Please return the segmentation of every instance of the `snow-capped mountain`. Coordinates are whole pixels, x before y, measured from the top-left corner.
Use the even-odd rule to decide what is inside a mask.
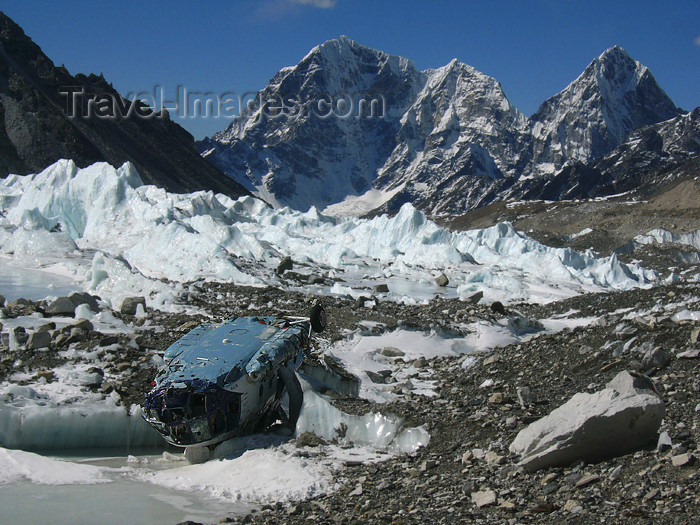
[[[544,102],[538,110],[529,120],[534,141],[533,166],[550,163],[559,168],[567,159],[586,162],[604,155],[624,142],[631,131],[639,127],[654,124],[677,116],[680,111],[658,85],[648,68],[631,58],[622,48],[616,46],[607,50],[590,64],[579,77],[560,93]]]
[[[378,171],[395,148],[402,117],[425,84],[426,75],[419,72],[409,60],[359,45],[344,36],[316,47],[294,67],[282,69],[259,94],[253,111],[234,120],[228,128],[199,144],[204,156],[230,176],[252,189],[257,189],[266,200],[305,210],[312,205],[324,207],[349,195],[361,194],[370,189]],[[384,110],[381,118],[367,116],[359,118],[352,115],[347,118],[319,116],[326,110],[317,106],[321,100],[336,94],[347,94],[371,97],[377,95],[384,97]],[[298,114],[286,117],[272,116],[268,101],[273,104],[292,97],[299,101]]]
[[[396,147],[379,172],[374,184],[377,188],[399,191],[388,201],[398,205],[410,201],[436,214],[453,207],[476,206],[493,182],[515,174],[527,139],[527,120],[508,100],[497,81],[467,65],[454,60],[441,69],[426,71],[427,81],[416,100],[402,118]]]
[[[511,106],[498,81],[455,59],[442,68],[417,71],[411,61],[363,46],[343,36],[314,48],[298,65],[281,70],[259,94],[254,110],[240,115],[227,129],[199,143],[201,154],[229,175],[268,200],[302,210],[313,206],[340,214],[360,214],[375,211],[396,211],[407,201],[434,215],[461,212],[524,189],[525,181],[551,178],[568,162],[587,162],[605,155],[624,142],[633,129],[674,118],[682,112],[659,87],[648,69],[615,46],[596,58],[575,81],[558,94],[546,101],[530,119]],[[293,96],[306,102],[328,94],[351,93],[383,98],[382,117],[321,118],[306,106],[294,114],[272,118],[264,101],[286,100]]]

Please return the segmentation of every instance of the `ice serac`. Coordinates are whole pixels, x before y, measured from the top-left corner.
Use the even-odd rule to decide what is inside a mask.
[[[566,466],[578,460],[594,462],[628,453],[645,445],[655,438],[665,413],[664,403],[647,377],[623,371],[607,384],[605,389],[595,393],[578,393],[563,405],[521,431],[510,446],[510,451],[521,456],[521,464],[532,471],[553,466]]]
[[[407,280],[433,285],[435,277],[443,272],[461,296],[482,292],[488,301],[522,301],[537,295],[549,301],[585,290],[604,288],[627,289],[654,281],[659,276],[634,264],[622,264],[616,257],[600,258],[593,254],[544,246],[505,222],[483,230],[453,232],[433,222],[411,204],[404,204],[393,218],[385,215],[369,219],[328,217],[313,209],[304,213],[287,208],[273,209],[250,196],[234,201],[224,195],[205,192],[176,195],[143,183],[130,163],[117,169],[103,162],[80,170],[71,161],[60,161],[38,174],[29,176],[10,176],[0,182],[0,209],[6,210],[0,221],[0,254],[8,257],[15,266],[37,268],[61,264],[87,289],[117,307],[128,297],[143,295],[149,308],[174,309],[189,282],[202,279],[252,285],[283,280],[275,271],[283,254],[293,254],[299,265],[344,271],[347,284],[329,283],[329,293],[353,293],[351,275],[372,273],[403,282]]]
[[[682,113],[659,86],[648,68],[631,58],[622,48],[616,46],[609,49],[592,61],[580,76],[561,92],[545,101],[529,120],[533,139],[533,168],[545,164],[559,168],[568,160],[586,162],[603,156],[624,142],[634,129],[671,119]]]
[[[130,412],[120,405],[117,394],[104,397],[99,394],[91,393],[66,383],[27,386],[3,385],[0,391],[0,447],[35,450],[98,448],[125,448],[161,445],[161,438],[142,419],[139,407],[133,406]]]

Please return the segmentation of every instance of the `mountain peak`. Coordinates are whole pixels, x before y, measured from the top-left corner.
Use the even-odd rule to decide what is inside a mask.
[[[529,178],[553,174],[568,161],[586,161],[603,156],[622,143],[634,128],[673,118],[678,110],[659,88],[646,68],[632,59],[623,48],[614,45],[593,60],[575,82],[543,104],[539,111],[528,120],[509,102],[499,81],[456,59],[439,68],[418,71],[409,60],[364,46],[343,35],[318,45],[296,66],[283,70],[266,88],[271,94],[299,93],[302,98],[314,101],[318,93],[363,95],[356,109],[377,101],[382,114],[365,112],[339,118],[267,119],[252,116],[231,125],[231,131],[203,145],[209,158],[230,175],[244,180],[262,195],[273,195],[278,203],[304,210],[313,205],[321,208],[365,195],[373,204],[392,209],[407,201],[435,213],[478,206],[520,177]]]
[[[554,154],[555,164],[560,164],[567,160],[588,161],[606,154],[624,141],[633,129],[673,118],[682,112],[660,88],[648,68],[635,60],[620,46],[613,46],[593,60],[579,77],[562,91],[544,102],[540,108],[530,119],[537,139],[548,145],[545,149]]]
[[[630,56],[625,49],[618,45],[614,45],[603,52],[599,55],[598,60],[606,60],[612,58],[619,58],[633,60]]]
[[[636,89],[643,75],[649,71],[646,67],[634,59],[622,48],[617,45],[606,50],[587,67],[582,77],[592,79],[600,86],[603,96],[614,98],[622,97],[628,91]]]
[[[359,44],[345,35],[341,35],[337,37],[326,41],[312,48],[305,58],[318,55],[326,56],[341,55],[346,52],[361,49],[372,49]],[[377,53],[380,51],[371,50]]]
[[[318,46],[316,47],[319,48],[329,47],[332,46],[338,48],[343,48],[354,47],[359,44],[345,35],[341,35],[337,37],[326,41]]]

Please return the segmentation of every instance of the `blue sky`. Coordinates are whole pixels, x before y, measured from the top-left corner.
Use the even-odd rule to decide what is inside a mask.
[[[18,0],[11,3],[1,2],[0,9],[15,20],[57,65],[64,64],[71,73],[101,73],[123,94],[153,90],[154,85],[162,86],[167,97],[181,84],[194,91],[245,93],[260,90],[281,67],[294,65],[315,45],[343,34],[362,44],[411,59],[419,69],[444,66],[454,57],[499,80],[512,103],[527,115],[577,77],[588,63],[608,47],[620,44],[633,57],[649,67],[663,89],[685,110],[700,104],[700,1],[583,1],[557,0],[528,1],[404,0],[240,0],[119,2],[95,0],[49,1]],[[227,121],[220,119],[179,120],[197,139],[226,127]]]

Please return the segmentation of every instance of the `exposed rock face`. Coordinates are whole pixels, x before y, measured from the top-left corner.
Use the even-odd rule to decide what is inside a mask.
[[[679,110],[658,85],[648,68],[633,59],[620,47],[614,46],[594,60],[579,77],[564,90],[546,101],[530,119],[534,141],[533,164],[550,163],[560,167],[567,159],[585,162],[603,156],[625,141],[632,130],[672,118],[679,114]]]
[[[683,177],[694,177],[700,170],[700,107],[691,112],[663,122],[638,129],[632,132],[626,141],[609,153],[587,164],[577,161],[568,162],[556,175],[541,177],[526,184],[518,183],[509,191],[512,197],[521,199],[562,200],[591,198],[634,191],[644,198],[661,185]]]
[[[343,196],[361,194],[370,189],[377,172],[395,148],[402,117],[425,83],[426,75],[417,71],[410,61],[359,45],[344,36],[315,48],[294,67],[281,69],[259,94],[253,111],[234,120],[227,129],[199,143],[200,150],[207,159],[250,189],[261,188],[261,194],[282,204],[305,210],[313,205],[320,207],[342,200]],[[375,116],[370,115],[371,107],[361,108],[355,105],[355,113],[347,118],[326,114],[324,109],[318,107],[318,101],[335,94],[366,95],[368,100],[384,96],[384,103],[375,108]],[[258,102],[285,100],[293,96],[301,102],[301,114],[288,116],[271,116],[270,104]]]
[[[665,405],[647,377],[625,371],[619,374],[600,391],[592,394],[578,393],[566,403],[521,431],[510,446],[510,451],[521,456],[521,464],[531,471],[547,467],[568,465],[578,460],[593,462],[627,453],[643,446],[655,438],[665,412]]]
[[[394,211],[407,201],[434,215],[462,212],[500,198],[524,194],[535,180],[546,182],[569,163],[587,163],[605,155],[625,141],[634,129],[677,117],[681,112],[658,86],[648,69],[615,46],[591,62],[579,78],[557,95],[547,100],[529,120],[512,106],[496,80],[455,59],[443,68],[418,71],[409,60],[359,45],[343,36],[314,48],[298,65],[281,70],[258,95],[261,101],[271,101],[268,106],[258,103],[253,111],[241,115],[227,129],[198,144],[205,158],[262,196],[301,210],[340,203],[348,196],[364,196],[342,211],[356,213]],[[319,100],[319,95],[345,93],[384,98],[382,117],[321,118],[305,105],[299,114],[270,117],[272,103],[294,97],[307,101]],[[579,172],[563,176],[568,179],[579,178]],[[594,169],[589,178],[600,183]]]
[[[166,115],[158,116],[143,105],[133,107],[131,102],[122,98],[102,76],[80,74],[73,76],[62,66],[56,68],[52,62],[11,19],[0,12],[0,124],[0,175],[37,173],[61,158],[73,159],[80,168],[102,160],[118,167],[128,160],[134,164],[145,183],[160,186],[172,192],[189,192],[199,190],[213,190],[234,197],[247,193],[244,189],[200,157],[194,145],[193,137]],[[125,113],[132,109],[132,116],[125,118],[68,118],[68,96],[59,92],[67,87],[84,91],[86,95],[76,94],[77,115],[88,115],[88,99],[98,93],[122,104]],[[133,115],[136,110],[151,118],[140,118]]]

